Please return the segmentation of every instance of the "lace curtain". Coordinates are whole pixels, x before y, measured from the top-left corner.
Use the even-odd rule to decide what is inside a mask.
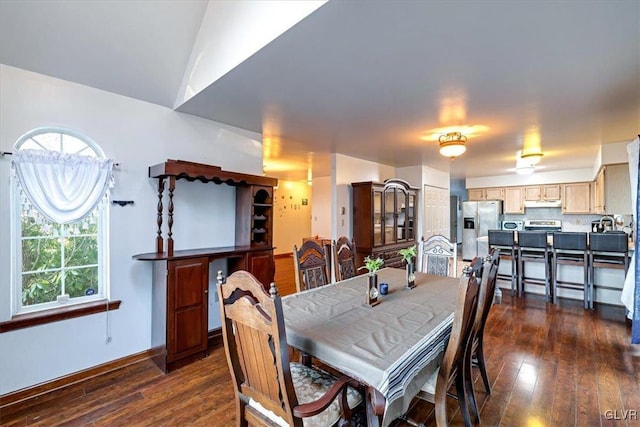
[[[28,200],[42,216],[51,222],[65,224],[81,220],[95,209],[105,196],[112,181],[112,173],[113,163],[112,159],[101,159],[87,156],[43,150],[25,150],[17,150],[13,157],[13,163],[21,190],[26,196]]]

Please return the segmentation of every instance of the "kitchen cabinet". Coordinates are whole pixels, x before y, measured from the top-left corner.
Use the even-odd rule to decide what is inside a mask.
[[[542,185],[542,196],[543,200],[549,201],[556,200],[561,200],[561,189],[559,184],[549,184],[547,185]]]
[[[563,214],[587,214],[591,212],[591,182],[583,182],[579,183],[562,184],[562,208]]]
[[[362,182],[352,183],[353,193],[353,238],[356,244],[356,265],[362,265],[365,257],[370,256],[374,258],[381,257],[385,262],[384,267],[404,267],[402,259],[397,253],[399,249],[408,247],[416,243],[416,227],[418,222],[417,211],[418,201],[417,196],[419,189],[411,187],[407,182],[399,179],[388,179],[384,183],[368,182]]]
[[[602,167],[594,183],[593,212],[599,214],[631,214],[631,193],[628,163],[607,165]]]
[[[480,201],[485,200],[486,197],[484,188],[478,188],[474,189],[468,189],[468,200],[471,201]]]
[[[606,167],[602,167],[599,172],[594,183],[593,188],[593,212],[599,214],[605,214],[605,173]]]
[[[560,184],[547,184],[543,185],[528,186],[524,187],[524,201],[553,201],[562,199],[561,198]]]
[[[504,198],[504,188],[486,188],[485,191],[485,200],[503,200]]]
[[[500,187],[493,187],[491,188],[486,188],[468,189],[468,200],[471,201],[500,200],[504,200],[504,188]]]
[[[525,190],[523,187],[504,187],[504,198],[503,209],[505,214],[510,213],[522,214],[525,212],[523,203]]]

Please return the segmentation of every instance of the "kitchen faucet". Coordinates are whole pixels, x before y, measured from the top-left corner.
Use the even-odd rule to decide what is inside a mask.
[[[613,229],[614,219],[613,217],[606,215],[608,216],[605,216],[601,217],[599,224],[600,224],[600,228],[604,231],[606,231],[604,228],[603,221],[607,219],[609,220],[611,225],[611,229]]]

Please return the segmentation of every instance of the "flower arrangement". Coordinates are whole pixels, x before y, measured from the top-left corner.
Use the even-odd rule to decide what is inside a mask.
[[[364,260],[364,265],[358,268],[358,270],[365,269],[369,272],[370,276],[376,273],[376,271],[380,269],[384,263],[383,259],[379,257],[375,259],[373,259],[369,256],[367,256]]]
[[[398,254],[402,256],[403,260],[408,264],[411,264],[413,260],[416,256],[416,245],[414,244],[413,246],[402,249],[398,251]]]

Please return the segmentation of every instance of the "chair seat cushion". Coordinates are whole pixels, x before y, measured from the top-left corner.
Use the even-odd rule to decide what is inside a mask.
[[[330,374],[317,368],[311,368],[293,361],[290,365],[290,370],[294,387],[299,404],[310,403],[322,397],[336,381],[336,378]],[[341,413],[338,399],[340,394],[327,409],[315,416],[303,419],[303,425],[306,427],[325,427],[334,425],[340,419]],[[275,423],[283,427],[289,427],[288,423],[283,419],[265,408],[257,401],[250,399],[249,404],[261,413],[269,418]],[[347,391],[347,401],[350,408],[354,408],[360,404],[362,400],[360,393],[348,386]]]

